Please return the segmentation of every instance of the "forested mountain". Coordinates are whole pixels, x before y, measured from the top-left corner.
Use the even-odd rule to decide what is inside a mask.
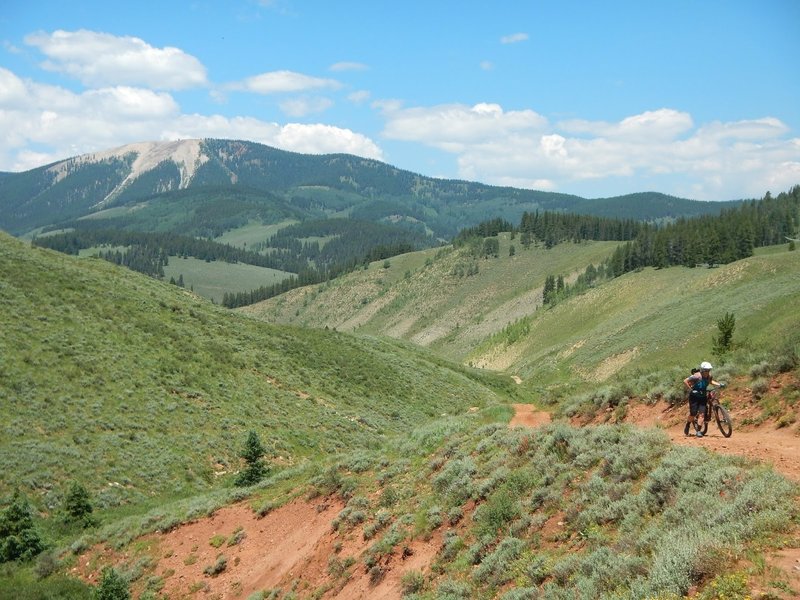
[[[165,212],[161,205],[179,208],[189,203],[203,209],[169,223],[170,227],[194,235],[219,235],[220,228],[233,228],[238,223],[255,217],[269,223],[288,216],[303,219],[349,216],[363,220],[386,221],[421,229],[438,238],[450,238],[460,230],[497,215],[516,220],[526,211],[549,210],[644,220],[672,219],[719,212],[724,205],[691,201],[654,193],[590,200],[571,195],[487,185],[465,181],[435,179],[396,168],[381,162],[349,155],[310,155],[288,152],[250,142],[208,139],[135,144],[104,152],[81,156],[28,171],[0,177],[0,228],[18,236],[44,226],[68,222],[88,215],[107,216],[101,212],[115,207],[116,225],[164,227],[164,223],[153,222],[154,214]]]
[[[34,243],[72,254],[85,250],[155,277],[164,277],[170,256],[255,265],[282,274],[268,283],[240,280],[232,290],[227,283],[209,284],[212,289],[226,288],[215,298],[229,306],[240,306],[273,296],[297,286],[324,281],[372,261],[448,242],[461,230],[495,218],[515,222],[535,214],[545,228],[535,234],[549,245],[560,235],[559,220],[572,213],[593,216],[602,222],[603,236],[595,239],[631,241],[642,223],[662,224],[700,215],[712,215],[739,203],[703,203],[652,193],[594,200],[568,195],[425,177],[377,161],[349,155],[305,155],[248,142],[209,139],[143,143],[73,158],[26,172],[0,177],[0,230],[36,238]],[[206,273],[195,276],[200,285],[208,281]],[[534,234],[523,229],[523,244]],[[234,234],[243,230],[251,231],[246,237]]]

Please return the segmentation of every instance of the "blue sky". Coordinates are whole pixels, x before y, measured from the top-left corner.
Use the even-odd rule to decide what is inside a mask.
[[[446,1],[264,0],[125,2],[5,0],[0,15],[0,170],[21,171],[68,157],[142,141],[211,137],[247,139],[294,151],[314,153],[345,152],[376,159],[425,175],[601,197],[651,190],[701,200],[755,198],[800,184],[800,8],[798,0],[524,1]]]

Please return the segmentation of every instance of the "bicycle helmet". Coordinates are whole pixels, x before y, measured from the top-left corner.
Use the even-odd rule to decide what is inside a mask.
[[[712,366],[709,362],[705,361],[700,364],[700,370],[712,370],[713,367]]]

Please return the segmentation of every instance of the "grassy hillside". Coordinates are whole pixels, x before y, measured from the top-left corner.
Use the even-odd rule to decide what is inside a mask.
[[[676,369],[680,371],[711,357],[712,337],[718,333],[717,322],[726,312],[735,314],[737,325],[735,336],[738,345],[779,351],[782,343],[798,345],[800,338],[800,256],[785,245],[760,249],[754,257],[716,268],[690,268],[644,269],[601,284],[584,294],[563,300],[553,307],[542,307],[542,290],[546,276],[563,274],[567,282],[591,263],[597,265],[615,249],[616,242],[595,242],[526,250],[502,233],[499,258],[473,260],[466,249],[447,248],[403,255],[319,286],[302,288],[242,310],[267,321],[370,332],[408,340],[449,358],[521,377],[532,390],[567,384],[573,388],[604,384],[619,376]],[[475,275],[464,275],[473,266],[478,267]],[[512,243],[517,251],[509,257]]]
[[[512,341],[501,335],[489,340],[470,356],[470,360],[483,367],[501,367],[539,384],[578,382],[596,384],[642,372],[654,372],[675,365],[684,370],[711,357],[712,337],[718,333],[717,322],[725,313],[734,313],[737,325],[735,337],[740,345],[780,349],[781,344],[800,344],[800,255],[783,247],[713,269],[676,267],[659,270],[649,269],[625,275],[534,315],[525,321],[525,333]]]
[[[336,332],[272,326],[223,310],[185,291],[95,259],[79,259],[31,247],[0,233],[0,445],[0,497],[19,486],[53,507],[69,480],[77,480],[87,487],[100,508],[169,495],[181,497],[224,484],[240,466],[238,454],[250,429],[258,433],[268,449],[271,462],[285,467],[333,453],[381,445],[385,440],[435,416],[495,405],[503,395],[499,379],[455,367],[410,347],[374,338],[356,338]]]
[[[284,271],[240,263],[231,264],[223,261],[206,261],[189,257],[184,258],[175,256],[170,256],[169,264],[164,267],[164,280],[169,282],[172,278],[177,282],[182,275],[184,287],[193,291],[204,298],[210,299],[217,303],[221,303],[225,293],[247,292],[255,287],[268,286],[279,283],[292,274]]]
[[[371,264],[367,270],[357,271],[325,284],[298,289],[242,310],[247,313],[272,322],[373,333],[410,341],[454,360],[464,360],[478,344],[516,320],[533,313],[541,306],[542,290],[547,276],[563,274],[567,280],[581,272],[591,263],[598,264],[613,252],[617,242],[587,242],[579,244],[564,244],[550,250],[538,246],[523,250],[518,238],[512,241],[509,234],[501,234],[498,258],[474,258],[466,248],[454,250],[450,247],[409,254]],[[515,251],[511,257],[510,249],[513,244]]]
[[[158,567],[168,550],[136,536],[213,513],[240,464],[238,453],[249,430],[257,431],[267,447],[274,475],[259,488],[240,493],[260,516],[298,495],[332,497],[346,506],[331,524],[329,554],[319,557],[325,581],[312,582],[303,568],[284,589],[258,591],[258,597],[322,598],[366,572],[373,586],[419,542],[436,545],[433,561],[403,576],[403,593],[419,600],[439,598],[680,598],[699,586],[702,600],[746,597],[756,585],[783,599],[797,592],[765,563],[767,549],[791,544],[798,518],[797,487],[767,468],[693,448],[673,446],[663,432],[618,426],[576,428],[560,423],[534,430],[507,428],[504,402],[574,378],[596,386],[610,356],[625,363],[609,374],[704,356],[718,311],[736,312],[742,339],[779,346],[797,331],[798,254],[776,249],[719,269],[670,269],[632,273],[548,309],[537,309],[541,285],[548,274],[576,272],[608,255],[614,244],[583,244],[508,253],[512,241],[504,237],[499,258],[478,261],[478,273],[467,276],[467,255],[449,249],[403,255],[268,306],[288,320],[318,319],[316,329],[271,324],[215,306],[183,290],[97,260],[75,258],[27,246],[0,233],[0,469],[0,505],[6,505],[13,486],[20,486],[37,508],[36,523],[57,540],[60,550],[33,563],[0,568],[0,598],[40,598],[74,585],[73,598],[90,598],[88,586],[45,573],[65,573],[94,542],[106,542],[79,559],[88,573],[113,563],[141,598],[156,598],[175,572]],[[90,531],[59,529],[55,522],[67,482],[77,480],[88,488],[102,525]],[[508,378],[453,365],[439,354],[499,365],[527,379],[520,387]],[[399,327],[400,338],[427,341],[435,354],[403,341],[371,335]],[[507,336],[502,329],[527,314],[528,335]],[[217,580],[205,575],[193,589],[219,592]],[[359,335],[324,329],[328,317],[340,329],[357,328]],[[687,527],[700,512],[710,527]],[[197,547],[219,542],[210,537],[189,542]],[[236,556],[223,535],[221,553]],[[252,543],[245,530],[235,543]]]

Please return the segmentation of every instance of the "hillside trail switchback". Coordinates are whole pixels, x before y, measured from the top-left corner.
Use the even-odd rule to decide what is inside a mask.
[[[654,405],[635,403],[630,406],[624,421],[640,427],[657,427],[663,429],[674,444],[704,447],[713,452],[743,457],[750,460],[771,464],[775,470],[800,485],[800,436],[788,428],[776,428],[770,424],[743,430],[736,428],[736,412],[733,412],[734,432],[730,438],[725,438],[717,428],[715,423],[710,424],[707,435],[701,438],[686,436],[683,431],[686,415],[686,406],[670,406],[667,402],[661,401]],[[769,565],[784,572],[793,589],[800,589],[800,548],[785,548],[771,553],[766,557]],[[528,404],[513,404],[514,415],[509,423],[510,427],[537,427],[551,422],[551,414]]]
[[[217,509],[213,514],[159,533],[147,534],[139,543],[156,548],[156,573],[163,574],[164,586],[161,593],[171,598],[187,598],[201,595],[228,600],[243,598],[266,589],[318,589],[331,583],[331,557],[358,557],[373,543],[358,536],[349,537],[342,547],[330,524],[344,507],[344,503],[334,498],[307,499],[299,497],[260,518],[247,501]],[[702,444],[711,450],[774,462],[777,470],[800,482],[800,472],[796,452],[798,438],[792,438],[788,431],[778,433],[774,440],[761,433],[735,431],[732,438],[724,438],[717,432],[701,439],[683,439],[681,418],[683,412],[664,410],[665,405],[653,408],[644,405],[632,407],[626,420],[641,426],[663,426],[675,443]],[[438,531],[428,540],[410,540],[407,553],[388,557],[381,566],[385,574],[379,583],[372,582],[366,568],[355,569],[349,578],[338,582],[322,596],[342,600],[400,599],[402,595],[402,577],[412,571],[428,573],[443,543],[442,532]],[[72,573],[96,585],[102,564],[121,564],[127,558],[110,548],[100,544],[83,554]],[[770,553],[767,563],[787,573],[794,589],[800,589],[800,549],[786,549]],[[551,422],[551,414],[528,404],[516,404],[510,426],[535,428]],[[225,570],[214,578],[204,574],[204,569],[216,562],[221,552],[229,559]],[[238,531],[247,532],[239,544],[218,549],[208,542],[216,537],[233,539]]]

